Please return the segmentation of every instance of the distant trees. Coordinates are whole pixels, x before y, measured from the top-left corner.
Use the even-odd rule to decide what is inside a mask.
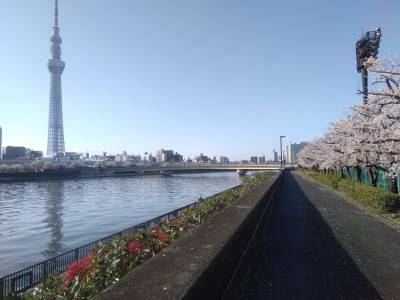
[[[357,172],[357,179],[361,181],[361,173],[362,167],[367,167],[372,186],[377,186],[378,175],[380,170],[385,171],[391,183],[392,191],[397,191],[397,175],[400,170],[400,79],[400,56],[395,56],[387,60],[371,59],[365,62],[369,72],[372,76],[372,87],[368,93],[367,103],[352,107],[345,119],[331,124],[327,133],[306,146],[299,155],[299,164],[308,168],[323,170],[329,172],[353,167]]]
[[[86,165],[81,161],[72,161],[58,162],[47,160],[39,160],[31,163],[21,164],[14,164],[8,165],[4,164],[0,165],[0,173],[11,173],[16,172],[14,173],[33,172],[40,172],[52,170],[73,169],[82,168]]]

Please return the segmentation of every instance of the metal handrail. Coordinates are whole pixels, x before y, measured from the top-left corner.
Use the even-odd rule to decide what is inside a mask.
[[[174,219],[180,216],[183,210],[198,204],[198,200],[190,204],[151,219],[142,223],[130,227],[118,232],[84,245],[51,258],[13,273],[0,278],[0,300],[12,293],[20,293],[30,289],[39,283],[44,279],[50,276],[64,272],[70,264],[94,251],[100,242],[109,242],[118,236],[135,232],[140,229],[151,228],[157,227],[160,223]],[[240,188],[240,185],[234,187],[208,197],[208,198],[217,196],[228,190],[236,190]]]

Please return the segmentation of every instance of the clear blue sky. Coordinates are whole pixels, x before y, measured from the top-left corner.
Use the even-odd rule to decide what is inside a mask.
[[[130,153],[154,152],[160,148],[171,148],[187,156],[202,152],[211,155],[227,155],[233,159],[243,159],[255,154],[265,154],[270,158],[272,149],[279,147],[279,135],[287,135],[286,141],[309,140],[323,133],[329,122],[342,117],[349,106],[362,100],[356,93],[360,86],[360,78],[356,71],[354,46],[362,31],[382,26],[383,34],[380,56],[384,57],[400,50],[399,27],[400,1],[338,0],[270,0],[237,1],[185,0],[60,0],[60,24],[63,41],[63,59],[66,63],[63,79],[63,101],[66,151],[119,152],[126,150]],[[49,74],[46,65],[50,55],[49,49],[53,18],[53,0],[0,0],[0,125],[3,129],[3,145],[23,145],[45,151],[47,133]]]

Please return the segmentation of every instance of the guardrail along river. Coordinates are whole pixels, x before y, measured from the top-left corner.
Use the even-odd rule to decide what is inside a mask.
[[[200,197],[204,198],[242,183],[237,173],[222,173],[181,174],[170,176],[153,176],[102,178],[79,180],[69,180],[7,183],[0,184],[0,277],[38,262],[126,228],[196,201]]]

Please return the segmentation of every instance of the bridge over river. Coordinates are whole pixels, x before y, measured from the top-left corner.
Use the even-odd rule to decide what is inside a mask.
[[[155,174],[167,175],[175,173],[184,173],[207,172],[237,172],[240,174],[246,174],[247,171],[279,171],[281,167],[280,163],[254,164],[243,164],[231,163],[227,164],[209,163],[179,163],[175,164],[167,164],[145,165],[141,165],[130,167],[118,167],[96,168],[83,169],[81,177],[112,176],[148,175]],[[283,164],[281,168],[291,168],[295,165],[289,164]]]
[[[86,166],[78,167],[65,167],[61,162],[60,165],[55,164],[51,169],[39,169],[35,170],[28,162],[15,164],[19,166],[18,171],[12,168],[7,172],[0,172],[0,182],[52,179],[90,178],[101,177],[119,177],[130,176],[153,175],[166,175],[188,173],[221,172],[236,172],[241,175],[245,175],[249,171],[278,171],[282,168],[279,163],[259,164],[246,164],[230,163],[226,164],[210,163],[176,163],[148,164],[128,166],[115,166],[113,161],[109,166],[106,161],[103,165],[97,165],[92,162],[87,163]],[[282,169],[291,168],[295,165],[287,164],[283,164]]]

